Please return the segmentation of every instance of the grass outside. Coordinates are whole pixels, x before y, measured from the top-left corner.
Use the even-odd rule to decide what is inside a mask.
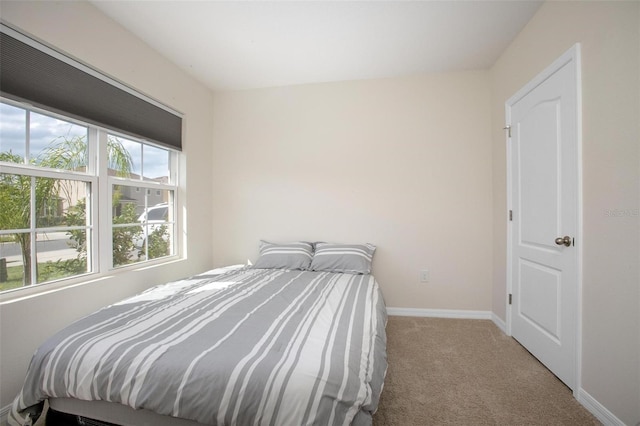
[[[86,272],[86,263],[72,259],[73,263],[69,261],[46,262],[38,264],[38,284],[75,275],[81,274]],[[0,291],[23,287],[23,265],[11,266],[7,268],[7,280],[4,282],[0,282]]]
[[[22,265],[18,265],[20,266],[15,266],[7,267],[7,281],[3,282],[0,282],[0,291],[2,291],[22,287],[23,285],[23,269]]]

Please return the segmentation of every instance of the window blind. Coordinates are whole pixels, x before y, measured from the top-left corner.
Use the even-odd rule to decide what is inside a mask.
[[[182,149],[182,117],[154,101],[146,100],[144,95],[138,94],[132,89],[122,88],[122,84],[58,52],[52,55],[48,53],[51,49],[31,39],[26,43],[20,40],[20,35],[16,36],[16,32],[2,25],[0,35],[0,94],[8,98],[74,117],[85,121],[130,135],[152,141],[166,147],[178,150]]]

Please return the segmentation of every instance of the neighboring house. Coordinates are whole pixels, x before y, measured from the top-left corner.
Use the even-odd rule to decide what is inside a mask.
[[[144,213],[145,205],[145,192],[147,197],[147,209],[158,204],[169,202],[166,191],[127,186],[120,186],[120,204],[133,203],[136,207],[136,214],[139,215]],[[147,181],[163,183],[167,183],[168,179],[167,177],[158,177]],[[118,215],[120,211],[120,206],[114,206],[114,215]],[[132,173],[129,175],[134,179],[140,179],[139,175]]]

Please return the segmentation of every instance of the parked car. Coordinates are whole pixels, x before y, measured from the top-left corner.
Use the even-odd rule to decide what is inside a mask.
[[[133,243],[139,248],[143,248],[149,234],[153,233],[157,229],[168,221],[169,213],[169,207],[167,203],[160,203],[149,208],[139,216],[138,221],[143,225],[141,234]]]

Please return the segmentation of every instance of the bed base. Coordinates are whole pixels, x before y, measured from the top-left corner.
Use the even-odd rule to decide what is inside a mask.
[[[114,424],[101,421],[89,418],[83,416],[65,413],[49,408],[46,415],[46,426],[119,426]]]

